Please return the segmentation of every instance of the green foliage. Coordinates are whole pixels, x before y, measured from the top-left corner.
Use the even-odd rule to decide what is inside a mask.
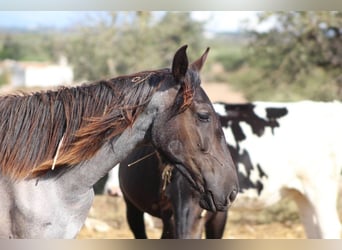
[[[342,60],[342,12],[308,12],[288,12],[262,13],[258,19],[262,23],[271,20],[276,20],[273,28],[266,32],[251,32],[252,39],[250,45],[250,63],[257,66],[267,74],[270,79],[274,81],[285,80],[290,84],[300,77],[307,77],[314,68],[320,67],[328,71],[336,79],[341,76]]]
[[[246,44],[240,41],[235,44],[241,53],[228,53],[234,46],[219,44],[220,50],[227,51],[216,57],[225,66],[226,72],[219,75],[220,79],[225,79],[237,89],[243,92],[249,100],[292,101],[303,99],[307,99],[327,101],[336,99],[341,101],[342,97],[342,12],[333,12],[325,11],[323,12],[265,12],[260,14],[259,18],[260,24],[273,19],[274,26],[269,30],[264,32],[248,31],[245,38]],[[230,57],[235,61],[244,60],[238,67],[230,67],[229,59],[222,59]]]
[[[226,46],[228,47],[218,49],[216,53],[215,54],[215,58],[217,62],[221,63],[226,71],[233,71],[238,69],[245,63],[246,57],[242,47],[240,46],[233,45],[231,46]]]
[[[0,59],[48,61],[57,61],[61,55],[66,55],[73,67],[76,80],[93,80],[150,69],[168,67],[175,50],[185,43],[189,45],[188,53],[191,60],[197,59],[207,45],[212,49],[203,72],[203,80],[227,82],[243,92],[249,100],[264,100],[287,101],[303,99],[325,100],[342,99],[342,16],[341,12],[263,12],[259,17],[260,23],[275,19],[273,28],[265,32],[249,31],[245,33],[221,34],[206,40],[203,35],[203,27],[204,23],[192,20],[188,12],[167,12],[157,18],[150,12],[109,12],[96,18],[89,18],[88,23],[73,27],[64,31],[46,30],[35,32],[0,32]]]
[[[2,44],[0,52],[0,59],[8,59],[6,58],[17,60],[21,58],[22,57],[21,52],[21,47],[18,41],[14,39],[10,36],[5,36],[2,40]]]
[[[229,81],[229,75],[243,67],[247,60],[246,45],[246,38],[244,34],[238,33],[219,33],[213,37],[204,41],[206,46],[208,46],[211,48],[209,57],[208,58],[202,75],[204,80],[218,82],[225,82]]]
[[[276,101],[296,101],[304,99],[309,99],[319,101],[330,101],[332,100],[341,99],[341,90],[335,82],[334,80],[331,80],[330,75],[320,68],[316,68],[312,70],[310,75],[298,77],[298,79],[290,84],[288,82],[280,80],[276,82],[272,81],[264,75],[262,71],[255,67],[245,66],[236,71],[227,73],[226,78],[229,83],[237,89],[244,93],[247,99],[251,101],[255,100]]]
[[[91,26],[82,27],[74,31],[75,33],[67,47],[68,54],[71,55],[70,60],[74,66],[76,79],[86,79],[91,80],[106,76],[111,76],[119,74],[126,74],[142,70],[146,70],[149,67],[157,68],[170,66],[170,61],[176,49],[185,43],[190,46],[189,52],[190,58],[195,59],[192,55],[197,55],[203,51],[202,40],[202,23],[196,22],[191,19],[189,13],[184,13],[168,12],[159,20],[154,20],[150,12],[127,12],[126,19],[114,13],[110,13],[105,17],[107,21],[99,20],[95,21]],[[122,19],[129,20],[122,23]]]
[[[53,61],[58,59],[60,51],[57,44],[59,43],[63,44],[65,42],[59,40],[58,37],[60,37],[58,33],[46,32],[19,32],[10,33],[6,33],[0,34],[0,60],[8,59],[28,61]]]
[[[57,61],[61,55],[66,55],[74,70],[75,80],[92,80],[154,68],[169,67],[173,55],[176,49],[185,44],[189,45],[189,55],[192,60],[204,51],[203,40],[203,23],[192,20],[188,12],[166,12],[161,18],[157,19],[149,12],[109,12],[95,18],[89,17],[88,22],[81,25],[75,25],[71,30],[55,31],[44,30],[37,32],[7,32],[0,35],[0,59],[47,61]]]

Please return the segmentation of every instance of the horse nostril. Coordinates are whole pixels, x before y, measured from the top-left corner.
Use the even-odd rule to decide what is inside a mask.
[[[228,199],[230,204],[233,203],[236,198],[238,193],[237,189],[234,188],[230,194],[229,193]]]

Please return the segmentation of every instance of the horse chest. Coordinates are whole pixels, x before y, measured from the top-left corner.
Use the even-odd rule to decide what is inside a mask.
[[[4,220],[8,223],[7,231],[2,233],[2,238],[74,238],[81,228],[91,206],[93,195],[92,191],[78,196],[68,196],[61,192],[61,188],[54,182],[49,182],[43,181],[38,184],[34,181],[24,181],[14,184],[11,188],[15,198],[8,201],[7,212]]]

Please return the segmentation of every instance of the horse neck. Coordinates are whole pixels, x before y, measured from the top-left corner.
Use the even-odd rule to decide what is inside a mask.
[[[141,114],[139,116],[131,127],[126,128],[123,133],[122,133],[110,141],[104,144],[96,154],[92,158],[69,169],[64,173],[62,178],[65,180],[62,184],[68,186],[68,183],[71,184],[74,194],[76,188],[82,192],[89,191],[98,180],[106,174],[117,164],[121,161],[147,138],[149,138],[150,134],[149,129],[158,112],[161,112],[152,104],[146,107],[145,111]]]

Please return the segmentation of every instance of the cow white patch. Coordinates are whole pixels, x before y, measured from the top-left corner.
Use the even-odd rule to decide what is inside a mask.
[[[243,164],[239,163],[237,165],[238,173],[246,178],[248,178],[248,175],[245,168]]]
[[[242,191],[233,207],[254,209],[266,207],[276,203],[285,196],[292,196],[298,204],[308,238],[340,238],[341,226],[339,217],[336,208],[336,200],[342,167],[342,104],[338,102],[325,103],[321,102],[303,101],[294,103],[284,103],[254,102],[254,114],[263,119],[267,120],[266,108],[284,108],[288,111],[286,115],[277,119],[279,126],[272,128],[266,126],[264,132],[260,137],[254,134],[251,125],[240,121],[239,126],[246,138],[239,143],[239,155],[246,151],[251,165],[248,171],[243,164],[237,164],[239,173],[242,177],[249,177],[248,181],[239,184]],[[233,139],[230,128],[224,128],[227,142],[232,145],[236,143]],[[257,163],[266,176],[261,177],[257,167]],[[257,183],[262,184],[260,194],[255,187]],[[251,186],[242,186],[246,183]]]
[[[227,114],[227,113],[223,104],[218,103],[214,103],[213,105],[216,113],[222,116],[226,116]]]

